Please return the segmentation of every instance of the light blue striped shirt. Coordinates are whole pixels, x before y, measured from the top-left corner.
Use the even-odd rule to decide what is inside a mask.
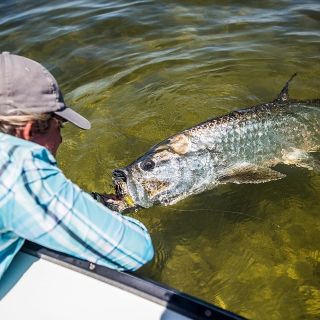
[[[0,132],[0,279],[15,255],[21,247],[26,239],[44,246],[64,253],[118,270],[135,270],[152,259],[154,253],[150,237],[146,229],[139,221],[112,211],[102,205],[65,177],[61,170],[57,167],[55,159],[47,149],[37,144],[5,134]]]

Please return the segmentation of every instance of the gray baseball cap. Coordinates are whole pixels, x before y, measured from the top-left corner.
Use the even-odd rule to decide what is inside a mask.
[[[90,129],[91,125],[89,121],[69,107],[65,103],[61,92],[55,79],[49,71],[39,63],[27,58],[6,52],[0,53],[0,115],[4,116],[17,115],[22,115],[36,113],[54,113],[83,129]]]

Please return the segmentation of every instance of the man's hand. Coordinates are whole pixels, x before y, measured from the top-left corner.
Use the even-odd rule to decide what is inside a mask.
[[[120,213],[127,209],[128,207],[127,203],[124,200],[124,199],[119,198],[117,195],[113,194],[102,194],[94,192],[91,193],[91,194],[95,200],[96,200],[104,205],[110,209],[114,211],[120,212]]]

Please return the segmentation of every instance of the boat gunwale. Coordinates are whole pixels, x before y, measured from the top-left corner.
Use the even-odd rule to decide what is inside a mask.
[[[242,320],[246,318],[229,311],[218,307],[193,296],[187,294],[154,281],[137,275],[130,272],[124,272],[115,270],[80,259],[74,257],[66,254],[49,249],[29,241],[26,241],[21,251],[25,253],[51,262],[101,281],[161,305],[173,311],[190,318],[200,320],[204,319],[225,320]]]

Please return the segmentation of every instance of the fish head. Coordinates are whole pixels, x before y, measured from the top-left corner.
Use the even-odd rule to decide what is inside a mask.
[[[113,180],[117,196],[127,201],[128,205],[145,207],[149,207],[155,204],[169,204],[173,203],[175,199],[181,195],[181,177],[185,169],[184,160],[190,147],[190,141],[184,136],[180,135],[180,137],[171,138],[154,147],[144,155],[136,160],[128,166],[121,169],[117,169],[113,171]]]

